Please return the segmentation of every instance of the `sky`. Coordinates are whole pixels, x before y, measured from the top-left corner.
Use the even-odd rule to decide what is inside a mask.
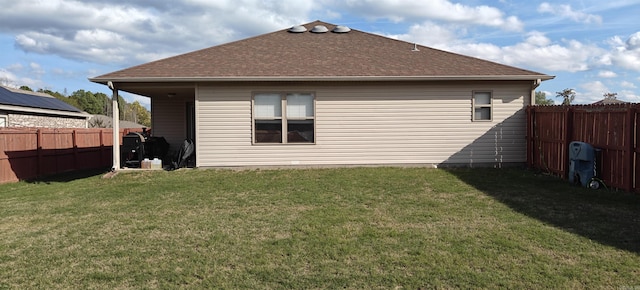
[[[547,1],[495,0],[276,0],[108,0],[0,0],[0,84],[14,87],[27,86],[33,89],[47,89],[67,94],[80,90],[112,94],[106,86],[92,83],[89,78],[148,62],[267,33],[318,20],[367,32],[492,61],[555,76],[553,80],[545,81],[537,90],[545,92],[547,97],[559,103],[556,93],[570,87],[577,93],[575,103],[584,104],[601,100],[604,93],[616,93],[619,100],[640,103],[640,0],[569,0]],[[138,101],[149,109],[149,98],[124,93],[123,97],[129,102]]]

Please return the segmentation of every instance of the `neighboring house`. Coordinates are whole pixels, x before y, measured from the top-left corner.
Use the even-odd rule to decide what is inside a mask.
[[[534,102],[535,89],[542,81],[554,78],[548,75],[418,45],[318,21],[153,62],[94,77],[91,81],[104,84],[111,81],[116,89],[151,97],[154,135],[165,137],[174,148],[178,148],[185,138],[195,139],[197,167],[271,166],[299,165],[310,166],[381,165],[398,165],[501,166],[513,163],[522,164],[526,161],[526,116],[524,108]]]
[[[112,128],[112,117],[103,115],[92,115],[89,121],[89,128]],[[123,120],[119,120],[119,129],[138,129],[147,128],[146,126],[129,121]]]
[[[599,105],[618,104],[622,104],[629,103],[624,101],[616,99],[617,98],[607,98],[605,97],[604,99],[593,103],[593,105]]]
[[[90,115],[54,97],[47,94],[23,90],[0,86],[0,127],[33,127],[56,128],[87,128]]]

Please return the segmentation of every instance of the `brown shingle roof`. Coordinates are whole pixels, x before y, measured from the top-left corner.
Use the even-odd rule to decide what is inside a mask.
[[[325,33],[291,33],[286,29],[242,40],[216,46],[152,62],[110,73],[91,79],[92,81],[104,83],[108,80],[119,81],[135,81],[171,79],[175,80],[274,79],[373,78],[474,78],[551,79],[548,75],[436,49],[420,46],[414,52],[414,44],[356,30],[345,33],[337,33],[331,32],[337,25],[317,21],[302,25],[309,31],[316,25],[325,25],[330,31]]]
[[[623,104],[627,103],[627,102],[620,100],[616,99],[604,98],[604,99],[593,103],[594,105],[598,105],[615,104]]]

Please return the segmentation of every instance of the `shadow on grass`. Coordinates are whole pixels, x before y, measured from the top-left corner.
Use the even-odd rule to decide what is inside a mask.
[[[463,181],[513,209],[521,213],[563,230],[583,236],[597,242],[624,250],[640,254],[640,195],[619,191],[602,189],[598,190],[593,190],[571,185],[566,181],[550,176],[523,169],[448,169],[447,171],[456,176]]]
[[[57,174],[53,175],[49,175],[30,180],[27,180],[27,182],[32,183],[44,183],[48,184],[51,183],[66,182],[70,182],[75,180],[87,178],[99,175],[103,175],[109,171],[106,167],[101,169],[93,169],[74,171]]]

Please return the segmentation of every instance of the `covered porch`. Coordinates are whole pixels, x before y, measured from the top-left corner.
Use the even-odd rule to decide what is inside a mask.
[[[176,84],[164,83],[130,82],[122,82],[112,81],[113,87],[114,95],[118,95],[122,91],[150,98],[151,102],[151,131],[149,135],[143,137],[162,137],[170,145],[165,160],[162,160],[163,165],[170,165],[177,157],[181,148],[186,140],[191,140],[195,145],[196,139],[196,125],[195,102],[196,84],[174,83]],[[126,146],[127,140],[123,140],[121,150],[127,150]],[[125,158],[126,152],[119,152],[120,159]],[[195,157],[192,158],[190,166],[195,166]],[[120,160],[121,167],[117,169],[122,169],[124,162]]]

